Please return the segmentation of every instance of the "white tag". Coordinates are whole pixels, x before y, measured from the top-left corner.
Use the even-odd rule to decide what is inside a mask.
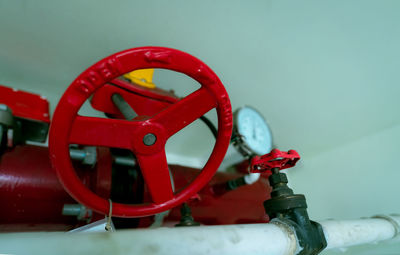
[[[91,223],[78,228],[74,229],[68,232],[116,232],[115,231],[115,229],[112,220],[110,225],[111,227],[112,228],[108,231],[106,229],[107,222],[107,218],[104,218],[104,219],[97,221]]]

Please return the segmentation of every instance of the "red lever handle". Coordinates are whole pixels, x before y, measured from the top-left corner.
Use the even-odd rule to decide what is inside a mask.
[[[288,152],[284,152],[274,148],[271,152],[262,156],[257,156],[253,157],[251,161],[250,172],[255,173],[259,173],[271,170],[271,169],[276,168],[280,169],[280,170],[293,167],[297,162],[300,158],[300,155],[294,150],[289,150]]]

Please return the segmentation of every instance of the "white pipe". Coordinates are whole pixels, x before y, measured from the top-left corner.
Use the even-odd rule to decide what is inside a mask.
[[[343,248],[362,244],[373,243],[384,240],[392,239],[399,234],[399,230],[400,216],[376,216],[372,218],[353,220],[346,220],[340,221],[330,220],[321,222],[328,245],[325,249],[339,248]]]
[[[194,254],[219,254],[239,255],[248,254],[263,254],[280,255],[294,254],[296,240],[294,234],[289,234],[285,226],[273,224],[253,224],[249,225],[235,225],[173,228],[145,229],[121,231],[110,233],[82,233],[78,234],[54,233],[34,233],[0,234],[0,254],[59,254],[122,254],[127,255],[132,254]]]
[[[143,229],[120,231],[109,233],[77,233],[73,234],[59,233],[28,233],[0,234],[0,253],[13,254],[227,254],[231,255],[240,254],[267,254],[272,255],[295,254],[300,251],[293,229],[280,222],[266,224],[257,224],[191,227],[173,228]],[[344,221],[336,221],[332,220],[321,222],[328,244],[327,249],[338,248],[391,239],[397,236],[399,231],[400,216],[392,216],[385,218],[373,218]]]

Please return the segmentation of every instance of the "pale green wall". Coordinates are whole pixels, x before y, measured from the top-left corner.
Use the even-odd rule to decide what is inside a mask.
[[[12,1],[0,0],[0,83],[45,94],[50,100],[53,108],[68,84],[83,70],[96,61],[114,52],[135,46],[157,45],[177,48],[190,53],[205,61],[220,77],[228,90],[234,108],[247,104],[255,106],[266,116],[274,132],[275,143],[282,149],[297,149],[303,157],[301,165],[288,171],[292,186],[299,192],[305,193],[308,198],[311,216],[316,219],[333,218],[354,218],[381,213],[400,212],[400,205],[396,195],[400,193],[398,162],[400,135],[400,80],[399,76],[400,56],[400,1],[227,1],[49,1]],[[168,144],[169,159],[187,164],[200,165],[211,151],[213,139],[201,124],[195,124]],[[161,87],[173,88],[180,93],[187,93],[186,87],[195,86],[190,80],[158,72],[156,80]]]

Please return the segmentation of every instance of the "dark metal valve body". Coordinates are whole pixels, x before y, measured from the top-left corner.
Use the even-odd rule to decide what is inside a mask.
[[[271,195],[271,199],[264,201],[264,207],[266,212],[270,217],[272,219],[282,221],[294,228],[300,245],[302,249],[299,255],[312,255],[319,254],[327,245],[323,230],[320,224],[310,220],[307,211],[307,203],[304,195],[300,194],[294,194],[293,190],[287,186],[288,181],[285,173],[280,173],[278,168],[272,169],[272,174],[269,178],[270,184],[273,188]]]

